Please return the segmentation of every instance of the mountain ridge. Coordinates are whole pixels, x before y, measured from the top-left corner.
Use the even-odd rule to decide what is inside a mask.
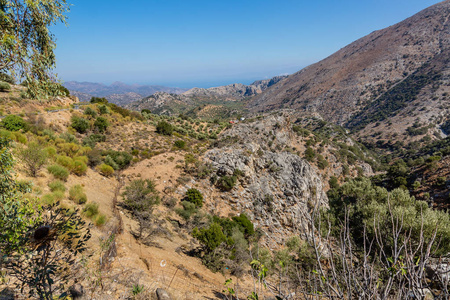
[[[350,119],[373,101],[415,72],[426,63],[431,63],[434,58],[441,53],[448,51],[450,42],[449,28],[450,2],[447,0],[432,6],[403,21],[383,29],[375,31],[362,38],[355,41],[326,58],[295,73],[282,82],[274,85],[261,94],[256,96],[250,101],[248,108],[254,113],[285,108],[291,108],[305,112],[318,113],[326,120],[342,125],[346,124]],[[447,91],[446,82],[439,84],[442,94]],[[448,72],[448,61],[442,68],[443,73]]]

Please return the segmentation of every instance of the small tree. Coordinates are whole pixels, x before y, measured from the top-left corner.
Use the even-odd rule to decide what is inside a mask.
[[[56,59],[55,58],[54,50],[56,46],[54,37],[49,30],[49,27],[60,22],[65,23],[65,15],[69,10],[69,6],[65,0],[29,1],[24,1],[2,0],[0,3],[0,45],[0,71],[4,72],[7,71],[21,78],[26,78],[26,82],[30,93],[33,96],[45,95],[49,93],[54,94],[60,94],[59,85],[55,83],[53,76],[50,71],[54,68]]]
[[[172,125],[165,121],[161,121],[157,124],[156,128],[156,132],[163,135],[171,136],[174,130]]]
[[[188,189],[185,196],[185,200],[190,202],[196,205],[196,207],[202,207],[203,205],[203,196],[200,191],[194,188],[189,188],[191,189]]]
[[[36,142],[32,142],[26,148],[22,148],[17,151],[17,154],[19,158],[23,163],[27,170],[30,176],[36,177],[38,173],[41,169],[47,162],[48,155],[44,148]]]

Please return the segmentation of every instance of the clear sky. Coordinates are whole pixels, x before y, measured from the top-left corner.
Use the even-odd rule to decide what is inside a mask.
[[[293,73],[328,56],[353,41],[371,32],[394,24],[440,1],[432,0],[317,0],[313,1],[295,0],[207,0],[131,0],[127,1],[105,0],[69,0],[73,5],[68,16],[68,28],[61,25],[51,28],[57,39],[57,72],[63,81],[86,81],[106,83],[121,81],[127,83],[150,84],[183,87],[208,87],[239,82],[247,84],[255,80],[269,78],[279,74]]]

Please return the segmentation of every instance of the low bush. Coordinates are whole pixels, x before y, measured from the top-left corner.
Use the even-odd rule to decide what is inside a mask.
[[[98,167],[97,169],[101,175],[108,177],[114,174],[114,169],[110,166],[104,163],[99,166]]]
[[[99,213],[99,208],[98,210],[99,205],[95,202],[89,202],[91,203],[87,203],[83,209],[83,213],[86,217],[91,218],[95,216]]]
[[[59,180],[54,180],[48,184],[49,187],[52,192],[58,191],[65,192],[66,190],[66,186],[65,188],[64,182],[63,182]]]
[[[84,188],[80,185],[79,184],[72,186],[69,190],[69,199],[70,199],[76,203],[79,204],[83,204],[87,202],[87,197],[84,191]]]
[[[106,118],[102,117],[98,117],[95,121],[94,124],[94,128],[95,128],[101,133],[105,132],[109,124]]]
[[[69,171],[64,167],[56,164],[54,165],[52,165],[47,168],[48,172],[53,175],[55,179],[66,181],[69,175]]]
[[[123,203],[124,207],[135,213],[147,211],[150,211],[154,205],[158,204],[160,199],[159,198],[158,193],[155,188],[155,184],[150,180],[139,179],[131,181],[129,185],[125,187],[125,192],[123,193],[124,201]]]
[[[9,85],[7,82],[0,82],[0,92],[9,92],[11,89],[10,83]]]
[[[161,121],[157,124],[156,128],[156,132],[163,135],[171,136],[173,132],[174,129],[172,125],[165,121]]]
[[[174,146],[177,148],[182,149],[184,149],[186,145],[186,142],[182,140],[178,140],[174,142]]]
[[[90,127],[89,121],[83,118],[73,116],[71,120],[71,127],[75,129],[77,132],[82,134],[86,132]]]
[[[106,223],[107,219],[107,217],[106,216],[102,214],[98,214],[96,217],[94,222],[96,226],[102,226]]]
[[[71,167],[71,171],[75,174],[79,176],[85,175],[87,170],[87,166],[83,161],[79,160],[74,160],[72,165]]]
[[[15,81],[14,77],[8,74],[2,73],[0,73],[0,81],[6,82],[7,83],[15,85]]]
[[[25,120],[19,116],[13,115],[8,115],[1,121],[0,125],[4,128],[10,131],[17,131],[22,129],[26,131],[27,129],[28,131],[29,126]]]
[[[191,188],[187,190],[184,200],[188,201],[192,203],[197,207],[202,207],[203,205],[203,196],[200,191],[194,188]]]
[[[85,115],[88,115],[94,118],[97,116],[97,112],[93,109],[91,107],[87,107],[84,112]]]
[[[230,191],[235,185],[237,180],[236,176],[230,176],[226,175],[221,177],[217,180],[217,183],[216,183],[219,188],[224,191]]]

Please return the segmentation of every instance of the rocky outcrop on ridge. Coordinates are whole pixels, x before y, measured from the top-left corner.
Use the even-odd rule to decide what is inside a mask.
[[[214,149],[206,153],[205,161],[210,162],[217,171],[217,176],[232,175],[236,168],[243,173],[238,180],[238,185],[231,193],[222,195],[222,201],[228,201],[233,211],[248,213],[255,225],[263,229],[267,235],[267,242],[270,247],[278,244],[282,244],[284,239],[299,233],[306,237],[308,230],[307,230],[312,211],[315,207],[327,206],[328,200],[324,190],[323,184],[320,178],[308,162],[293,154],[287,152],[277,153],[261,150],[258,144],[248,143],[237,149],[230,148]]]

